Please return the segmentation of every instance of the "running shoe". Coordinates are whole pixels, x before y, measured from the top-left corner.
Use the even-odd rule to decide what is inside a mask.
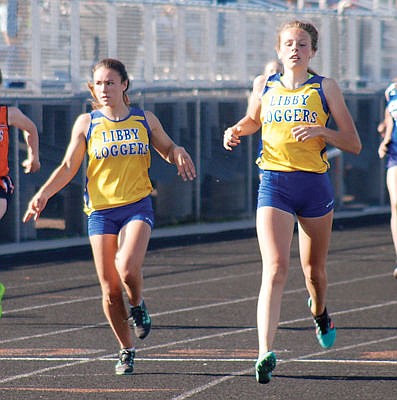
[[[261,384],[265,384],[269,383],[271,379],[272,373],[276,366],[276,355],[272,352],[268,352],[260,359],[258,359],[255,365],[256,377],[257,382]]]
[[[316,328],[316,336],[320,346],[324,348],[328,348],[332,347],[335,341],[336,337],[336,329],[331,319],[328,314],[326,307],[322,315],[313,318],[314,323]],[[311,307],[312,301],[309,297],[308,302],[309,309]]]
[[[121,349],[119,352],[119,359],[115,367],[115,373],[118,375],[129,375],[133,374],[134,366],[135,350]]]
[[[5,287],[0,281],[0,319],[2,315],[2,306],[1,302],[5,292]]]
[[[145,305],[145,302],[142,300],[141,304],[135,307],[130,307],[130,314],[129,319],[133,320],[132,321],[132,327],[134,330],[136,336],[140,339],[144,339],[149,333],[151,329],[151,318]]]

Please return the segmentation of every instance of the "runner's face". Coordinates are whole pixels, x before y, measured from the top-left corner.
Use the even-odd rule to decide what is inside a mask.
[[[100,67],[94,72],[93,81],[93,88],[95,96],[98,101],[102,106],[113,107],[117,105],[121,102],[123,102],[123,93],[126,89],[127,82],[121,82],[121,78],[118,72],[112,69],[109,69],[104,67]]]
[[[311,59],[315,53],[312,49],[311,36],[305,31],[298,28],[289,28],[281,32],[280,37],[280,46],[277,52],[280,59],[286,69],[307,68]]]

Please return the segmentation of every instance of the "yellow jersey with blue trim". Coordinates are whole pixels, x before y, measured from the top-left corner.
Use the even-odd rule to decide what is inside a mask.
[[[150,194],[152,189],[148,171],[151,163],[150,148],[150,141],[151,131],[145,116],[144,111],[138,108],[131,107],[128,116],[122,120],[116,121],[109,119],[99,110],[95,110],[90,113],[91,120],[87,135],[87,149],[88,161],[86,175],[86,182],[84,199],[85,203],[85,212],[89,215],[95,210],[101,210],[125,205],[137,202]]]
[[[314,125],[327,126],[330,115],[325,96],[322,89],[322,82],[324,77],[317,75],[310,75],[308,80],[301,87],[292,90],[285,87],[281,81],[281,76],[279,73],[269,77],[261,97],[261,112],[260,117],[262,125],[262,149],[257,161],[258,167],[265,170],[286,171],[303,171],[321,173],[327,172],[329,165],[326,152],[326,143],[321,137],[312,138],[304,142],[298,142],[291,133],[292,127],[304,125]]]

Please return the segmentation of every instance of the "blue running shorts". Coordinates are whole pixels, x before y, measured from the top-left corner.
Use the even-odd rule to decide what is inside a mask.
[[[397,165],[397,143],[394,138],[394,133],[393,131],[392,141],[388,144],[387,149],[386,161],[385,165],[386,169],[388,169]]]
[[[388,157],[387,160],[385,168],[386,166],[386,170],[387,169],[397,166],[397,158]]]
[[[330,212],[334,207],[334,195],[332,185],[328,173],[317,173],[300,171],[284,172],[265,170],[259,187],[257,209],[266,206],[277,208],[297,216],[311,218],[320,217]]]
[[[385,165],[386,169],[392,168],[393,167],[397,165],[397,154],[393,154],[395,153],[391,154],[387,154],[386,164]]]
[[[131,221],[136,220],[141,220],[145,222],[153,229],[154,223],[154,213],[152,205],[152,200],[150,196],[148,196],[137,202],[114,208],[93,211],[88,217],[88,235],[91,236],[95,235],[112,234],[117,235],[124,226]]]

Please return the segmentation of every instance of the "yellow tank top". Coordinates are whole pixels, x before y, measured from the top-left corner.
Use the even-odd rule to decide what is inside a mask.
[[[280,80],[280,74],[275,74],[268,80],[261,99],[262,149],[256,164],[262,169],[281,171],[306,171],[320,173],[326,172],[329,167],[326,152],[326,142],[321,138],[314,138],[304,142],[297,142],[291,134],[291,129],[295,126],[308,124],[326,126],[330,115],[324,94],[322,90],[322,83],[323,77],[316,75],[310,77],[306,83],[297,89],[291,90],[284,87]]]
[[[152,187],[148,173],[151,161],[149,146],[151,132],[143,111],[136,108],[131,108],[130,113],[124,120],[114,121],[107,118],[98,110],[91,112],[91,122],[87,136],[87,148],[88,162],[86,176],[85,199],[85,212],[89,215],[92,211],[116,207],[136,202],[149,195],[152,191]]]

